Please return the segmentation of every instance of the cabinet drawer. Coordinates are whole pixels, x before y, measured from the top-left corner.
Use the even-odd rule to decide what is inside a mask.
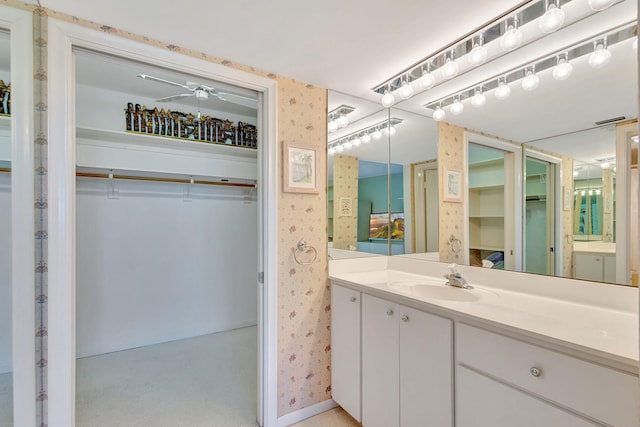
[[[458,324],[456,330],[456,359],[458,364],[462,364],[499,379],[506,383],[520,387],[534,394],[611,425],[622,427],[639,425],[638,413],[639,385],[637,377],[542,348],[535,345],[509,338],[481,329],[462,324]]]

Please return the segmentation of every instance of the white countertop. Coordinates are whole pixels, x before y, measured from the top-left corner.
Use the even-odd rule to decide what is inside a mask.
[[[381,258],[331,261],[329,277],[334,282],[394,300],[400,303],[417,305],[429,310],[444,311],[452,317],[468,321],[476,321],[522,334],[574,352],[580,352],[624,367],[637,374],[639,354],[638,345],[638,289],[590,282],[462,266],[458,267],[461,273],[475,289],[469,290],[447,287],[442,274],[447,273],[446,264],[397,257],[384,257],[384,262]],[[410,282],[422,282],[444,287],[445,299],[413,294],[403,285]],[[455,292],[467,293],[465,297],[457,298]]]

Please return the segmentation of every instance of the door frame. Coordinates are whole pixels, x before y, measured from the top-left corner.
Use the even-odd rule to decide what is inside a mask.
[[[73,48],[79,47],[172,69],[213,79],[255,90],[262,94],[260,133],[261,144],[258,151],[258,209],[261,220],[259,226],[258,250],[259,268],[264,274],[263,284],[258,284],[258,334],[259,338],[258,419],[263,426],[275,426],[277,422],[277,280],[277,173],[278,169],[277,142],[277,81],[271,79],[175,52],[171,50],[145,44],[67,22],[48,18],[48,120],[49,124],[48,203],[49,246],[48,279],[48,426],[53,427],[71,427],[75,425],[75,235],[75,127],[75,74]]]

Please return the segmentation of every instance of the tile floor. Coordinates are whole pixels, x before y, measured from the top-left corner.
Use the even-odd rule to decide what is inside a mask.
[[[358,427],[362,425],[355,420],[347,413],[343,409],[338,407],[292,425],[289,427]]]

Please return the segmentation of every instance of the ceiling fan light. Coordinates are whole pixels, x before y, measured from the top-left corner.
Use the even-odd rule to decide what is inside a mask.
[[[595,48],[594,52],[591,53],[588,58],[588,62],[591,67],[595,69],[599,69],[604,67],[610,62],[611,58],[611,53],[606,47],[604,43],[598,43]]]
[[[335,132],[338,128],[338,125],[335,120],[331,119],[328,123],[328,132],[331,133]]]
[[[549,3],[546,11],[543,16],[539,19],[538,24],[540,31],[546,34],[554,32],[560,28],[561,28],[564,23],[565,19],[565,12],[554,3]]]
[[[405,80],[402,84],[402,85],[398,91],[398,94],[400,98],[404,100],[409,99],[413,95],[414,91],[413,87]]]
[[[606,9],[615,3],[615,0],[588,0],[588,3],[591,9],[597,11],[601,11]]]
[[[487,49],[483,45],[479,44],[475,44],[473,48],[467,56],[467,62],[472,66],[478,66],[482,64],[486,61],[488,54]]]
[[[464,110],[464,103],[463,105],[459,98],[460,97],[456,97],[454,101],[450,106],[450,110],[453,115],[460,115]]]
[[[503,35],[500,39],[500,45],[503,50],[507,52],[517,49],[521,44],[523,39],[523,35],[521,30],[513,26],[509,26],[509,28]]]
[[[499,80],[499,85],[496,89],[494,93],[495,97],[499,100],[503,100],[509,97],[511,89],[510,89],[509,85],[507,85],[504,79]]]
[[[435,78],[432,73],[431,73],[426,70],[425,70],[419,80],[419,84],[421,88],[425,89],[429,89],[433,86],[435,82]]]
[[[394,105],[395,101],[395,97],[387,90],[385,90],[385,92],[381,100],[382,107],[389,108]]]
[[[552,75],[554,79],[559,81],[568,79],[571,75],[573,70],[573,66],[567,61],[566,57],[559,57],[557,65],[553,68]]]
[[[366,144],[370,143],[371,139],[371,136],[368,134],[366,134],[361,137],[361,141],[365,144]]]
[[[484,95],[480,89],[476,89],[474,96],[471,99],[471,105],[477,108],[484,106],[486,103],[486,96]]]
[[[446,114],[444,110],[442,109],[440,105],[438,106],[437,106],[433,114],[433,119],[438,122],[443,120],[445,118]]]

